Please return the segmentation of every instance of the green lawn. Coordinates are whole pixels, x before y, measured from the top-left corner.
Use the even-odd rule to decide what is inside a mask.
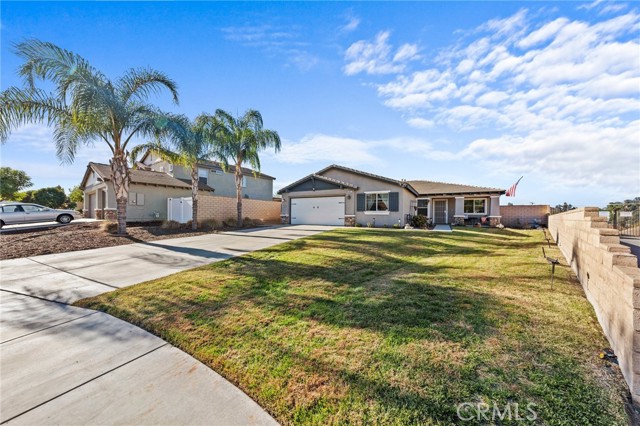
[[[390,424],[407,425],[492,424],[487,420],[461,421],[455,412],[459,403],[520,404],[521,417],[527,417],[526,404],[535,403],[536,421],[498,421],[494,424],[605,425],[627,424],[624,407],[625,387],[618,370],[596,356],[608,344],[578,283],[565,265],[558,268],[555,290],[550,289],[550,268],[540,251],[544,241],[542,231],[461,229],[451,234],[392,230],[340,229],[113,292],[77,303],[82,306],[102,310],[145,328],[197,358],[241,388],[284,425]],[[546,253],[560,258],[559,251],[554,247]]]

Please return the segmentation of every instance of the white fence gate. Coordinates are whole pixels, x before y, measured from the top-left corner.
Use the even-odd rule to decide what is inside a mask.
[[[192,219],[192,214],[193,202],[191,197],[185,197],[181,198],[168,198],[167,213],[168,211],[168,221],[175,221],[179,223],[186,223]]]

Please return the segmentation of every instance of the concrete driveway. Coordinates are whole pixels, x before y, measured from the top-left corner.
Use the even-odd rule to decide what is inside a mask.
[[[69,306],[71,302],[108,291],[328,230],[333,227],[305,226],[284,226],[193,237],[4,261],[0,262],[0,375],[0,424],[160,424],[183,425],[190,424],[225,425],[278,424],[268,414],[244,393],[203,364],[159,338],[137,327],[103,313]]]

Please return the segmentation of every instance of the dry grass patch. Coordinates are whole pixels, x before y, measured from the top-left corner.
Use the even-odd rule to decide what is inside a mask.
[[[550,291],[549,268],[539,249],[544,240],[541,231],[523,231],[463,229],[450,234],[380,230],[340,229],[81,301],[80,305],[105,311],[146,328],[199,359],[236,384],[285,425],[405,424],[436,425],[460,424],[455,408],[461,402],[482,401],[502,405],[535,403],[538,419],[530,424],[566,425],[571,424],[626,425],[624,402],[626,391],[618,369],[596,358],[599,351],[608,345],[580,288],[566,266],[558,268],[555,291]],[[528,424],[503,420],[498,424]]]

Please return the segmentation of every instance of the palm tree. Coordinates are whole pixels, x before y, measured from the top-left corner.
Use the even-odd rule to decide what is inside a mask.
[[[197,215],[198,197],[198,185],[199,181],[198,170],[198,163],[215,158],[219,158],[220,152],[213,136],[216,127],[211,125],[212,116],[201,114],[192,124],[185,115],[171,116],[172,124],[169,131],[165,133],[165,143],[159,139],[154,143],[141,144],[135,147],[131,154],[132,158],[136,158],[140,152],[150,150],[156,153],[160,158],[173,164],[184,166],[190,168],[192,196],[192,229],[197,231],[198,223]],[[168,147],[166,141],[170,141]]]
[[[146,102],[150,94],[166,89],[171,93],[174,103],[178,103],[177,85],[162,72],[149,69],[130,69],[115,81],[110,80],[81,56],[50,43],[32,39],[15,45],[17,55],[25,60],[19,71],[25,82],[25,88],[10,87],[0,94],[0,143],[5,143],[12,129],[31,122],[45,122],[54,129],[54,141],[58,157],[62,163],[72,163],[79,146],[99,141],[106,143],[113,154],[110,163],[117,204],[118,234],[126,235],[126,209],[129,191],[128,145],[134,136],[160,137],[168,130],[172,123],[168,116]],[[54,85],[54,91],[50,93],[36,87],[35,79],[48,81]]]
[[[246,111],[242,117],[234,117],[226,111],[218,109],[215,113],[213,122],[216,128],[214,130],[219,146],[220,157],[224,168],[226,169],[230,158],[235,168],[235,180],[237,196],[237,220],[238,226],[242,226],[243,221],[242,214],[242,186],[243,176],[242,165],[249,162],[256,176],[260,169],[259,152],[272,146],[277,153],[280,149],[281,145],[280,137],[276,131],[263,128],[263,121],[260,112],[252,109]]]

